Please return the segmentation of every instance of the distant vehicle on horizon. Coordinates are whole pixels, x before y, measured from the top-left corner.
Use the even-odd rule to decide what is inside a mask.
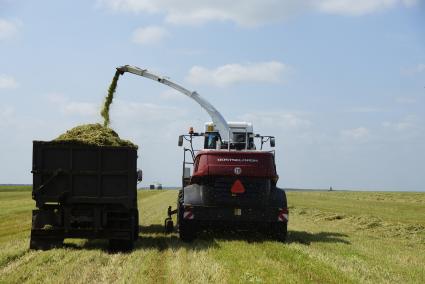
[[[162,190],[163,188],[162,184],[160,183],[156,183],[158,182],[152,184],[151,183],[149,188],[152,190],[156,189],[158,190]]]

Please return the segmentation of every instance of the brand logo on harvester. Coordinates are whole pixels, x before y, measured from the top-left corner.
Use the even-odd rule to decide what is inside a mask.
[[[250,159],[246,158],[242,159],[236,158],[218,158],[217,161],[220,162],[243,162],[254,163],[258,163],[258,159]]]
[[[242,173],[242,169],[240,167],[236,167],[234,168],[234,172],[236,175],[240,175]]]

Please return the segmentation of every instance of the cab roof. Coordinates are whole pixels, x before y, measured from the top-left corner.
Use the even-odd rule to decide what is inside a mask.
[[[248,122],[228,122],[229,127],[234,131],[232,132],[244,132],[253,133],[253,127],[252,123]],[[206,122],[205,125],[205,131],[208,132],[209,127],[213,126],[213,122]]]

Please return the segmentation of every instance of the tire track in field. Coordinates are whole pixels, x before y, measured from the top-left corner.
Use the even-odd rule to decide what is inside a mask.
[[[25,239],[20,239],[11,241],[5,243],[0,246],[0,269],[4,268],[6,266],[22,257],[27,253],[29,252],[28,243]]]
[[[1,277],[0,279],[5,278],[11,274],[15,274],[18,269],[31,261],[37,254],[37,252],[28,250],[27,251],[18,258],[17,258],[10,262],[5,266],[0,269],[0,273]]]
[[[143,283],[166,283],[167,281],[169,272],[168,269],[167,262],[173,257],[169,249],[169,237],[162,233],[163,220],[166,216],[167,207],[172,204],[172,200],[176,198],[177,192],[164,191],[162,192],[149,192],[153,194],[144,198],[139,198],[138,202],[139,208],[139,222],[142,226],[138,241],[136,244],[136,253],[138,255],[140,251],[143,256],[140,260],[144,264],[132,269],[142,276],[140,282],[143,278]]]
[[[151,253],[149,265],[147,267],[146,281],[149,283],[166,283],[169,278],[169,268],[167,264],[174,256],[169,249],[171,235],[165,235],[161,230],[155,230],[145,233],[142,229],[142,238],[140,241],[143,247],[148,248]],[[156,194],[140,201],[141,213],[141,223],[147,228],[153,227],[159,228],[163,227],[163,221],[166,216],[166,211],[169,205],[173,205],[173,200],[175,200],[178,192],[165,191],[158,194]]]
[[[16,275],[20,277],[15,281],[11,282],[21,282],[28,279],[36,283],[54,283],[63,282],[66,274],[73,263],[75,263],[81,259],[80,255],[68,249],[54,249],[48,251],[36,252],[36,257],[29,263],[19,266],[16,270]]]
[[[179,240],[177,234],[167,234],[162,233],[163,220],[166,216],[166,211],[169,205],[175,206],[178,191],[165,191],[160,194],[152,196],[148,198],[140,200],[139,204],[141,209],[140,221],[147,228],[154,228],[149,232],[142,231],[140,243],[143,247],[152,247],[154,252],[148,272],[146,281],[150,282],[169,283],[225,283],[225,277],[226,273],[222,266],[210,256],[210,244],[200,240],[198,240],[191,244],[186,244]]]
[[[107,257],[107,261],[105,265],[99,270],[99,279],[98,279],[100,283],[113,283],[118,281],[121,277],[123,270],[125,266],[124,264],[126,261],[127,256],[125,254],[119,253],[113,253],[115,254],[110,254],[105,257]]]
[[[1,248],[0,257],[0,275],[2,276],[6,275],[11,271],[15,269],[23,263],[27,262],[31,258],[35,256],[34,251],[29,250],[29,242],[25,235],[25,238],[10,241],[2,244]]]
[[[149,283],[166,283],[169,278],[168,275],[167,262],[170,257],[168,250],[164,249],[165,250],[152,250],[151,256],[149,260],[148,259],[149,263],[146,269],[147,272],[145,281]],[[165,241],[164,244],[165,246]]]
[[[211,257],[210,250],[198,250],[190,248],[181,247],[178,249],[173,251],[173,257],[169,263],[170,279],[177,283],[226,283],[227,281],[228,274],[222,265]]]

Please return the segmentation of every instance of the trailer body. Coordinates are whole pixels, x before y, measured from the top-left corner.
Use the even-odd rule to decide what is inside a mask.
[[[33,163],[32,167],[33,179],[33,186],[32,197],[35,201],[37,209],[33,210],[30,248],[37,249],[46,249],[61,244],[64,238],[86,238],[91,239],[102,238],[109,239],[112,246],[131,247],[138,234],[137,181],[137,149],[132,147],[115,147],[86,145],[77,143],[49,142],[33,141]]]

